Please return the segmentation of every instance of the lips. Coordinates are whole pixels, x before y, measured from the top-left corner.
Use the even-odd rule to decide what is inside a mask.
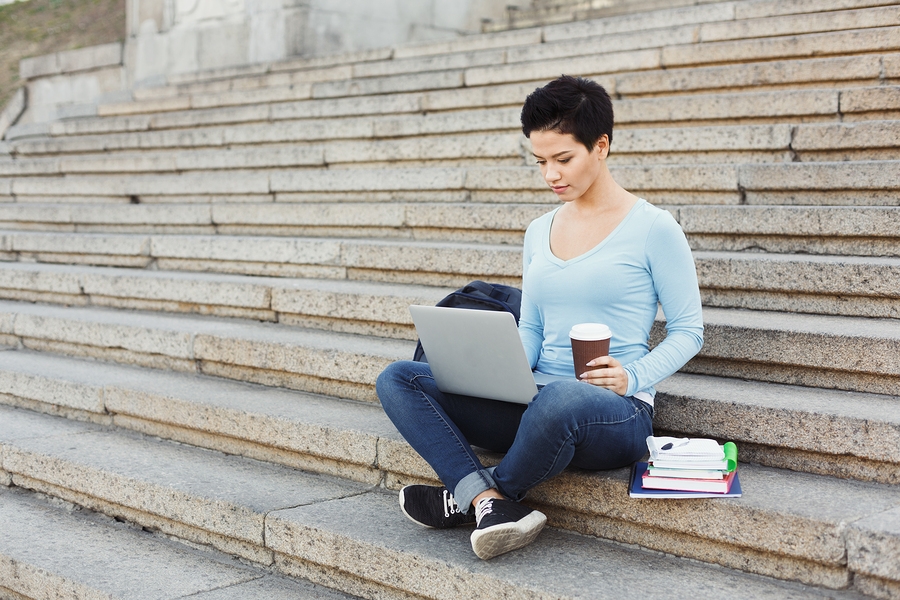
[[[568,188],[568,186],[551,186],[551,189],[557,194],[561,194],[565,192]]]

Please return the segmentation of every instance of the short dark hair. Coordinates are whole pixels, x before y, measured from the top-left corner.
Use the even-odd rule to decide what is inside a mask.
[[[521,112],[522,129],[525,136],[530,138],[531,131],[552,131],[562,134],[570,134],[591,152],[598,141],[605,133],[611,145],[614,119],[612,103],[607,91],[593,80],[563,75],[544,86],[536,89],[527,96]]]

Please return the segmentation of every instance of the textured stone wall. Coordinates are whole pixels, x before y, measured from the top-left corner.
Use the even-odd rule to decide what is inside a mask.
[[[274,62],[292,57],[310,57],[396,46],[406,43],[449,39],[480,31],[483,19],[503,19],[510,0],[287,0],[127,0],[126,41],[25,59],[20,63],[20,77],[27,82],[27,106],[13,119],[7,112],[0,136],[11,123],[32,128],[39,135],[49,122],[62,118],[94,115],[100,102],[129,101],[133,89],[166,84],[170,77],[193,72]]]
[[[123,67],[121,43],[112,43],[24,59],[20,61],[20,78],[26,81],[27,95],[27,109],[17,121],[12,121],[20,125],[42,123],[60,118],[95,115],[97,102],[122,101],[128,98],[127,77]]]
[[[294,56],[316,56],[398,45],[412,41],[427,41],[480,32],[482,19],[502,18],[510,2],[506,0],[317,0],[128,0],[128,36],[126,44],[126,63],[133,81],[139,85],[155,84],[167,75],[280,60]]]

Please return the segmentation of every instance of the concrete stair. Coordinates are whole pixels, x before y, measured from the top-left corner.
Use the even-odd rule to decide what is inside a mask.
[[[390,488],[429,477],[428,468],[405,444],[376,406],[200,378],[147,372],[130,367],[99,366],[89,372],[76,360],[2,353],[2,377],[17,404],[119,427],[113,431],[4,408],[3,469],[24,487],[62,494],[69,500],[135,521],[140,524],[262,562],[261,535],[248,533],[253,519],[242,512],[266,513],[266,544],[279,549],[269,531],[272,506],[259,507],[252,496],[265,493],[266,502],[278,502],[276,494],[283,493],[285,506],[316,505],[327,511],[326,502],[307,498],[311,487],[330,498],[355,497],[366,489],[379,496],[362,502],[375,504],[382,516],[365,515],[382,526],[366,535],[364,527],[350,527],[340,535],[359,545],[368,534],[369,544],[397,528],[389,524],[394,498],[360,485],[383,482]],[[727,505],[727,514],[697,503],[674,503],[667,519],[652,511],[639,511],[625,493],[626,470],[597,474],[571,473],[534,491],[534,498],[561,529],[592,534],[703,558],[700,541],[716,546],[723,563],[754,570],[839,587],[846,584],[846,571],[840,563],[843,552],[857,553],[838,531],[840,521],[868,516],[877,524],[898,498],[895,486],[850,481],[746,465],[741,472],[746,485],[766,491]],[[123,428],[268,462],[259,464],[121,433]],[[783,543],[777,545],[739,524],[759,518],[783,528]],[[593,490],[580,502],[559,504],[560,494],[572,489]],[[885,535],[880,526],[870,525],[857,533],[867,540]],[[272,462],[332,476],[325,479],[275,467]],[[795,502],[798,484],[810,495],[808,505]],[[657,527],[668,532],[650,543],[646,529]],[[150,499],[162,495],[179,498],[165,506]],[[194,468],[203,464],[203,482],[194,482]],[[834,505],[834,495],[851,500],[845,508]],[[87,483],[100,477],[106,482],[103,491]],[[747,407],[747,412],[765,412],[765,403]],[[870,398],[871,411],[878,412],[880,398]],[[116,456],[133,456],[134,464],[123,464]],[[897,422],[883,427],[897,436]],[[325,492],[301,479],[319,481]],[[227,518],[205,512],[227,510]],[[333,528],[336,524],[318,522],[318,527]],[[679,376],[678,383],[696,385]],[[360,484],[340,483],[349,478]]]
[[[704,3],[718,0],[674,0],[668,1],[652,0],[532,0],[530,6],[508,5],[506,19],[494,19],[483,24],[483,31],[489,32],[513,30],[543,26],[572,21],[610,17]]]
[[[211,600],[245,597],[283,599],[296,598],[347,599],[351,596],[318,586],[275,575],[263,569],[249,567],[225,554],[195,549],[154,536],[139,528],[128,526],[79,507],[67,506],[16,490],[0,489],[0,521],[3,525],[4,536],[0,542],[0,592],[4,597],[19,598],[41,593],[46,597],[192,597]],[[116,573],[115,577],[108,576],[111,569]]]
[[[96,147],[80,146],[85,151],[120,146],[116,154],[81,154],[47,157],[25,155],[18,161],[0,161],[0,175],[7,177],[72,175],[90,173],[151,173],[289,167],[320,168],[326,166],[363,168],[386,163],[408,166],[455,166],[463,163],[488,165],[487,158],[494,158],[493,164],[522,165],[527,146],[510,122],[518,118],[515,110],[504,109],[491,112],[492,119],[479,118],[476,124],[453,123],[448,119],[418,117],[405,124],[407,136],[376,140],[373,132],[358,132],[359,140],[318,140],[313,132],[306,132],[313,139],[285,145],[289,133],[281,130],[282,140],[271,139],[272,126],[247,126],[245,139],[214,144],[205,140],[202,145],[224,147],[190,149],[190,141],[183,138],[154,142],[142,134],[95,136],[90,140]],[[890,147],[900,128],[896,120],[830,124],[674,127],[661,129],[626,129],[615,134],[616,151],[610,159],[613,165],[656,164],[661,162],[716,163],[731,162],[772,163],[841,160],[883,160],[892,158]],[[484,129],[477,134],[456,132],[466,127]],[[443,143],[435,148],[433,135],[440,134]],[[66,138],[66,142],[84,143],[84,137]],[[301,122],[291,129],[302,131]]]
[[[570,597],[581,594],[585,586],[613,585],[611,593],[628,595],[633,589],[631,582],[641,579],[649,597],[662,597],[673,584],[680,590],[725,590],[736,587],[752,597],[822,597],[821,591],[722,569],[715,569],[584,537],[559,528],[545,533],[546,543],[488,564],[461,553],[446,553],[446,546],[465,544],[466,530],[438,531],[433,540],[425,540],[416,524],[396,519],[396,497],[374,486],[312,474],[282,466],[182,445],[115,429],[1,407],[4,466],[14,484],[50,493],[156,531],[215,548],[254,562],[273,565],[280,571],[367,595],[401,597],[398,589],[426,597],[443,597],[449,587],[493,597],[512,594],[518,597]],[[866,485],[856,495],[867,497],[866,506],[853,512],[877,511],[891,496],[876,486]],[[828,521],[841,517],[833,512],[814,520],[797,515],[797,543],[808,543],[801,529],[829,528]],[[22,563],[27,541],[5,540],[2,552]],[[24,511],[18,494],[2,492],[2,512]],[[35,588],[17,578],[26,595]],[[877,532],[859,528],[861,540]]]
[[[94,579],[58,547],[68,534],[89,539],[96,557],[159,555],[159,566],[183,560],[183,575],[156,583],[171,596],[442,598],[463,595],[506,597],[704,596],[729,592],[748,597],[900,597],[900,207],[900,90],[900,6],[877,0],[744,0],[665,9],[481,35],[461,40],[171,77],[166,86],[135,90],[133,102],[101,106],[97,116],[10,128],[0,148],[0,328],[0,483],[0,517],[17,535],[0,539],[0,597],[47,597],[35,573],[48,573],[57,596],[144,597],[127,586],[144,572],[136,562],[121,562],[122,585]],[[626,493],[627,470],[593,473],[572,470],[534,490],[527,500],[548,514],[552,528],[524,551],[483,563],[466,553],[466,531],[422,533],[397,511],[395,490],[409,482],[435,482],[434,474],[408,447],[378,407],[373,382],[387,363],[412,356],[415,335],[406,306],[432,303],[473,278],[520,285],[522,236],[529,222],[556,205],[537,172],[517,120],[524,95],[562,71],[596,77],[613,93],[617,120],[610,163],[618,182],[675,215],[695,252],[706,326],[704,349],[683,370],[658,386],[656,431],[733,440],[740,448],[744,498],[689,502],[633,500]],[[666,319],[660,314],[650,343],[662,338]],[[30,547],[34,532],[59,532]]]

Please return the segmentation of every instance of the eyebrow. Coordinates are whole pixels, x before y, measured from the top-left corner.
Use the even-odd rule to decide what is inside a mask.
[[[562,151],[557,153],[551,156],[551,158],[557,158],[565,154],[571,153],[574,151],[570,150],[564,150]],[[542,158],[542,157],[532,152],[532,155],[536,158]]]

